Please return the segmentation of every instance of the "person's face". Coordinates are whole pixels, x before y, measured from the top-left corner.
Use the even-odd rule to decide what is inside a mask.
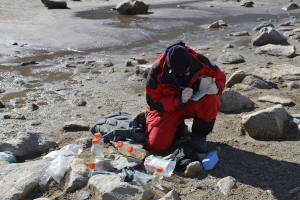
[[[186,71],[181,73],[175,73],[175,75],[179,77],[183,77],[186,76],[186,77],[190,76],[190,67],[188,67]]]

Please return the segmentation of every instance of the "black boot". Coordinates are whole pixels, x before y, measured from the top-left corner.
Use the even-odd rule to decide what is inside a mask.
[[[194,117],[194,119],[192,127],[192,141],[191,143],[193,148],[198,152],[207,152],[208,150],[206,139],[206,137],[213,129],[215,121],[215,119],[214,119],[210,122],[206,122],[202,120],[197,117]]]

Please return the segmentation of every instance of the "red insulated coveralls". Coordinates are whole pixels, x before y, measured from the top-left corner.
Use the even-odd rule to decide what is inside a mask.
[[[220,105],[219,95],[221,95],[225,86],[225,75],[216,65],[203,55],[199,54],[183,43],[177,43],[186,47],[193,58],[192,65],[190,69],[190,75],[184,85],[179,85],[177,80],[168,71],[168,67],[166,63],[166,57],[168,49],[159,56],[152,66],[148,75],[145,89],[147,105],[146,130],[146,145],[148,149],[155,151],[163,151],[169,148],[174,139],[177,126],[185,119],[190,118],[197,117],[205,122],[209,122],[216,118]],[[207,76],[212,77],[216,79],[215,83],[219,89],[218,95],[206,95],[198,101],[189,100],[187,103],[183,104],[181,100],[181,92],[185,87],[189,87],[193,88],[194,92],[197,92],[201,78]]]

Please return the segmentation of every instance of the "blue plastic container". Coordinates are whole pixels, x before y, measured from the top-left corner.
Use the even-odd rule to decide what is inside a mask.
[[[219,160],[217,153],[218,152],[213,151],[215,152],[210,152],[202,161],[203,166],[206,171],[209,170],[213,169],[218,162]]]

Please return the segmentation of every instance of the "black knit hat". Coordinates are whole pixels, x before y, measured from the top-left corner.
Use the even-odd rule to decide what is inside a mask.
[[[192,62],[192,57],[189,52],[184,46],[180,45],[174,45],[168,50],[166,60],[167,64],[169,67],[170,73],[173,72],[179,74],[186,72],[189,67],[191,66]]]

